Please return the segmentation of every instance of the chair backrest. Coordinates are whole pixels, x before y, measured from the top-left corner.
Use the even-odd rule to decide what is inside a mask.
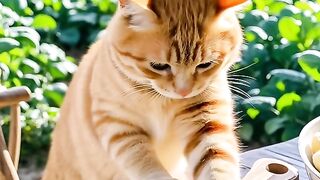
[[[16,87],[11,89],[0,90],[0,108],[10,107],[10,129],[9,134],[8,149],[7,147],[1,126],[0,127],[0,179],[13,180],[19,180],[17,172],[20,152],[21,136],[20,108],[19,103],[23,101],[28,101],[31,95],[30,90],[26,87]]]

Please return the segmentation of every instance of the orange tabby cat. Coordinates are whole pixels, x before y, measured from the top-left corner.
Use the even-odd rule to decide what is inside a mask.
[[[168,180],[176,178],[182,180],[192,179],[197,180],[240,180],[239,165],[238,143],[235,131],[235,121],[231,96],[227,80],[227,69],[238,59],[240,46],[242,42],[242,32],[234,13],[230,8],[243,2],[243,0],[120,0],[118,9],[104,35],[90,49],[84,57],[67,93],[54,134],[48,163],[44,175],[44,180],[81,180]]]

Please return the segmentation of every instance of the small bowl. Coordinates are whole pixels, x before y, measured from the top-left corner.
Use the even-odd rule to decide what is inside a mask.
[[[317,132],[320,132],[320,117],[318,117],[307,124],[302,130],[299,136],[299,151],[303,161],[306,167],[306,170],[310,179],[311,180],[320,180],[320,173],[313,165],[312,161],[311,144],[313,135]]]

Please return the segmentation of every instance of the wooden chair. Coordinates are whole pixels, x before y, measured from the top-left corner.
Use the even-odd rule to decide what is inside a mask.
[[[18,104],[22,101],[28,101],[30,98],[30,90],[26,87],[17,87],[3,90],[0,89],[0,108],[10,107],[10,129],[9,134],[8,149],[7,147],[1,126],[0,127],[0,180],[4,179],[7,180],[19,180],[17,172],[20,152],[21,134],[20,110],[20,105]]]

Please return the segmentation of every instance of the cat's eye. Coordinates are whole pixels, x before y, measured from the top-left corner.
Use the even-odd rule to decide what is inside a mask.
[[[158,71],[167,71],[171,70],[171,66],[169,64],[155,63],[150,63],[150,66],[154,69]]]
[[[209,61],[211,62],[202,63],[204,64],[199,64],[197,67],[197,69],[206,69],[212,66],[213,65],[213,61]]]

